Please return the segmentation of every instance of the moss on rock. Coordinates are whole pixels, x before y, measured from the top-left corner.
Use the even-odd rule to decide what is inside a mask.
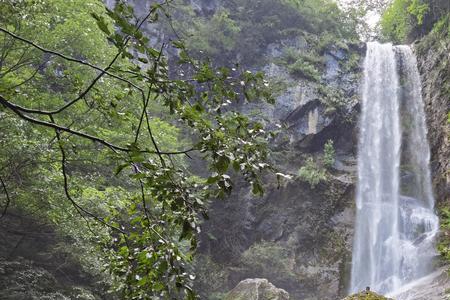
[[[393,300],[393,299],[382,296],[370,291],[364,291],[353,295],[351,295],[343,299],[344,300]]]

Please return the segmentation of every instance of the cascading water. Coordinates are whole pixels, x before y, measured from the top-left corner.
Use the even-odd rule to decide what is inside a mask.
[[[408,46],[393,46],[389,44],[368,43],[364,69],[364,78],[360,137],[358,159],[358,185],[356,203],[357,210],[352,262],[350,293],[362,291],[368,286],[374,291],[384,294],[391,292],[410,282],[427,275],[431,270],[431,264],[434,254],[434,237],[438,230],[438,219],[434,212],[434,201],[432,193],[429,166],[429,150],[421,91],[421,84],[414,55]]]

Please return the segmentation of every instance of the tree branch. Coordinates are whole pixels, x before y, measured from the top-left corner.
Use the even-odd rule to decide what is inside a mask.
[[[124,78],[114,74],[102,68],[92,64],[86,61],[74,58],[60,53],[55,51],[44,48],[40,46],[29,40],[15,34],[9,31],[4,28],[0,27],[0,31],[5,33],[16,39],[28,44],[38,49],[43,52],[59,57],[66,60],[87,66],[111,77],[129,84],[131,86],[141,91],[142,93],[142,89],[130,81]],[[38,110],[27,109],[29,110],[25,112],[33,113],[50,114],[50,112],[45,112]]]
[[[0,220],[5,215],[9,206],[11,202],[11,200],[8,191],[4,182],[1,176],[0,177],[0,182],[3,188],[7,200],[5,206],[1,215],[0,216]]]
[[[11,90],[19,87],[25,84],[34,78],[39,71],[46,63],[46,61],[45,61],[37,67],[35,71],[33,72],[31,76],[27,78],[23,81],[13,86],[9,87],[6,88],[5,91],[7,90]]]
[[[21,118],[32,123],[43,126],[66,132],[79,136],[104,145],[114,150],[123,151],[127,152],[130,151],[129,149],[112,144],[106,141],[95,136],[91,135],[81,132],[49,122],[44,121],[32,118],[22,113],[20,109],[14,104],[8,101],[2,96],[0,94],[0,103],[11,110],[17,115]]]
[[[96,136],[74,130],[67,127],[61,126],[54,123],[48,122],[33,118],[23,113],[18,106],[8,101],[2,96],[0,94],[0,104],[8,108],[21,118],[31,123],[36,124],[42,126],[51,128],[70,133],[77,136],[99,143],[109,148],[114,151],[131,152],[132,150],[124,147],[113,144],[107,141]],[[159,152],[160,154],[167,155],[173,155],[182,154],[184,155],[197,149],[191,148],[190,149],[179,151]],[[142,150],[143,153],[158,154],[156,151]]]
[[[89,223],[85,216],[86,215],[92,218],[102,224],[110,228],[123,234],[127,233],[119,228],[107,223],[100,217],[94,214],[80,206],[71,196],[69,192],[68,183],[68,178],[66,170],[66,153],[64,148],[62,142],[59,130],[55,128],[55,132],[59,147],[61,154],[61,168],[63,177],[64,185],[64,191],[67,198],[71,203],[77,211],[82,218],[85,219],[89,227]],[[54,120],[52,116],[50,116],[51,121],[54,125]]]

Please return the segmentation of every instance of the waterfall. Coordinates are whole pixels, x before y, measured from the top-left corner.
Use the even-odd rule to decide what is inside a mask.
[[[352,262],[350,292],[357,292],[369,287],[376,292],[384,294],[395,291],[406,284],[430,273],[432,260],[435,255],[434,238],[438,230],[438,219],[434,212],[434,201],[432,193],[429,166],[430,153],[428,144],[424,111],[421,93],[421,84],[414,55],[408,46],[397,46],[373,42],[368,44],[364,67],[364,79],[362,95],[362,113],[360,123],[360,136],[358,154],[358,182],[356,200],[356,218]]]

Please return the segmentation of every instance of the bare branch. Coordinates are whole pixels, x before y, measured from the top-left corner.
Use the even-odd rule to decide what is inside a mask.
[[[8,191],[4,182],[1,176],[0,177],[0,182],[3,188],[4,192],[6,196],[6,201],[7,199],[5,206],[1,215],[0,216],[0,220],[5,215],[9,206],[11,202],[11,200]]]
[[[11,110],[17,115],[21,118],[35,124],[47,127],[66,132],[79,136],[104,145],[114,150],[129,152],[129,149],[112,144],[104,140],[97,137],[65,127],[53,123],[35,119],[24,114],[21,111],[16,105],[8,101],[0,95],[0,103]]]
[[[136,132],[135,141],[136,142],[138,138],[140,129],[142,125],[144,115],[146,119],[147,128],[153,145],[160,159],[162,166],[166,166],[165,160],[164,159],[161,154],[161,153],[152,133],[151,128],[149,123],[149,119],[147,113],[147,109],[150,99],[151,92],[153,84],[153,82],[152,82],[148,90],[147,96],[143,104],[143,107],[138,128]],[[153,65],[153,73],[156,74],[157,70],[165,44],[163,43],[159,52],[159,54]],[[156,100],[158,96],[158,94],[157,93],[153,100]]]

